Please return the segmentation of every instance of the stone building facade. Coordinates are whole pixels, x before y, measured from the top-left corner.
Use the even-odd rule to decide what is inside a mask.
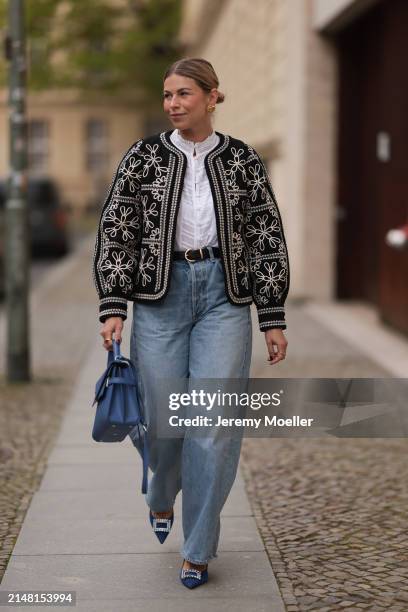
[[[389,169],[377,148],[387,144],[387,121],[394,111],[387,109],[381,114],[368,96],[368,109],[362,109],[363,92],[377,76],[370,66],[376,66],[379,45],[395,54],[395,59],[404,52],[402,39],[398,48],[392,42],[399,39],[399,24],[407,15],[403,0],[237,0],[185,0],[181,37],[187,48],[187,55],[204,57],[213,63],[220,80],[220,90],[226,94],[225,103],[216,107],[215,129],[243,139],[259,151],[267,164],[281,210],[291,257],[291,298],[327,300],[349,298],[365,300],[377,307],[383,320],[408,333],[408,289],[393,294],[393,288],[402,285],[407,263],[397,259],[391,264],[396,272],[390,286],[390,268],[379,260],[387,227],[408,221],[401,212],[384,224],[387,201],[377,202],[375,215],[369,204],[372,199],[366,190],[360,199],[352,191],[363,180],[362,171],[368,158],[373,162],[367,181]],[[395,87],[396,97],[402,91],[403,73],[388,74],[384,66],[384,83]],[[364,131],[361,127],[372,109],[373,124]],[[359,251],[359,240],[365,235],[363,255]],[[382,259],[387,262],[395,255],[386,251]],[[361,74],[351,66],[353,53]],[[408,186],[398,196],[408,198]],[[365,287],[361,279],[370,278],[370,286]],[[355,155],[354,167],[346,161]],[[352,152],[362,150],[360,158]],[[378,220],[374,228],[371,216]],[[354,99],[351,87],[357,88]],[[357,115],[362,120],[354,125]],[[401,314],[405,303],[406,315]],[[405,121],[401,114],[400,125]]]

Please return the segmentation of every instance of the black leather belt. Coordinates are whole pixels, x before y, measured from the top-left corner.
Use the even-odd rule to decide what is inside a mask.
[[[210,253],[208,248],[204,247],[196,250],[190,249],[185,250],[187,251],[174,251],[173,258],[177,260],[185,260],[191,262],[202,260],[206,259],[210,257]],[[221,255],[219,247],[212,247],[214,257],[219,258]]]

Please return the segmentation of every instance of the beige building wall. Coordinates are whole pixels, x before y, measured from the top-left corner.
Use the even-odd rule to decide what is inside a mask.
[[[182,34],[184,41],[190,45],[188,55],[200,55],[212,62],[220,79],[220,90],[226,94],[225,104],[217,106],[215,128],[239,138],[252,145],[267,161],[274,189],[281,211],[290,254],[291,274],[291,298],[316,297],[330,297],[332,290],[333,266],[333,250],[331,224],[332,206],[332,185],[327,174],[332,165],[331,152],[327,147],[320,151],[316,131],[317,127],[310,124],[311,116],[320,112],[319,121],[324,131],[327,120],[323,113],[330,117],[333,92],[331,84],[323,84],[328,67],[318,64],[315,71],[311,63],[321,61],[309,34],[311,15],[310,2],[301,0],[227,0],[208,28],[199,16],[205,15],[205,3],[198,0],[185,0],[186,11]],[[321,95],[331,99],[321,101],[320,108],[310,108],[309,91],[311,80],[318,83],[321,79]],[[310,175],[312,162],[310,155],[319,163],[319,170]],[[310,57],[310,51],[318,57]]]
[[[187,56],[203,56],[213,63],[220,80],[220,90],[226,94],[225,104],[217,106],[214,128],[242,139],[256,148],[266,159],[281,212],[290,253],[291,275],[291,298],[331,299],[335,297],[336,253],[336,208],[337,86],[337,62],[336,49],[330,38],[322,34],[342,26],[372,6],[376,0],[230,0],[185,0],[181,38],[187,46]]]
[[[113,105],[103,101],[98,104],[83,104],[75,92],[63,91],[51,91],[29,95],[27,101],[27,120],[47,120],[49,128],[49,154],[46,174],[56,180],[61,189],[63,200],[72,206],[74,213],[80,213],[90,200],[103,197],[114,172],[127,147],[143,135],[143,121],[137,110],[130,105],[117,103]],[[86,123],[88,119],[99,119],[106,120],[108,130],[107,139],[107,162],[106,169],[100,176],[86,169]],[[1,135],[0,158],[0,178],[7,177],[9,162],[9,139],[8,111],[6,93],[4,89],[0,94],[0,123]]]

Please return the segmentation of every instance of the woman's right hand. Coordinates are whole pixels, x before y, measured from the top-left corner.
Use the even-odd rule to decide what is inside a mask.
[[[124,324],[123,318],[119,317],[108,317],[103,324],[100,334],[104,338],[103,346],[107,351],[112,350],[113,347],[112,342],[113,334],[116,341],[121,342],[121,335]]]

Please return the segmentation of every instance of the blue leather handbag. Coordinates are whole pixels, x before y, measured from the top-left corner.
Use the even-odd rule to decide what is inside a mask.
[[[147,428],[142,416],[137,389],[137,380],[136,373],[133,363],[122,355],[120,351],[120,343],[113,339],[113,351],[108,351],[108,358],[107,367],[103,374],[96,383],[94,404],[97,403],[97,407],[92,434],[93,439],[98,442],[121,442],[134,427],[142,428],[146,434]],[[146,435],[141,435],[143,458],[143,470],[142,493],[147,493],[148,481],[148,445]]]

